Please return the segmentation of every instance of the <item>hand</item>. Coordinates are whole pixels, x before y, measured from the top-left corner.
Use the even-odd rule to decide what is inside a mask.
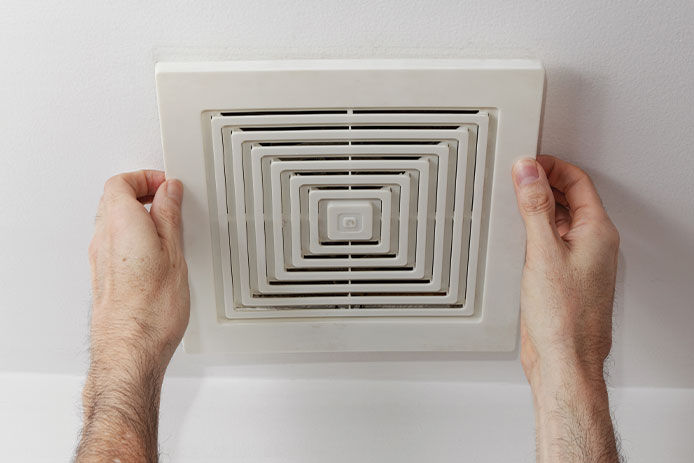
[[[521,286],[521,361],[533,393],[536,413],[537,461],[593,461],[618,462],[619,457],[610,415],[607,391],[603,374],[604,362],[610,351],[612,339],[612,315],[619,242],[618,232],[606,213],[590,179],[580,168],[550,156],[539,156],[537,161],[530,159],[521,160],[514,166],[513,176],[519,208],[527,231],[526,257]]]
[[[603,363],[611,348],[612,328],[612,312],[619,242],[618,232],[609,218],[589,177],[577,167],[551,156],[539,156],[537,160],[523,160],[516,164],[513,173],[519,209],[525,223],[527,234],[526,257],[521,288],[521,361],[530,382],[544,368],[568,362],[593,377],[602,377]]]
[[[89,248],[90,263],[92,272],[93,306],[91,325],[92,362],[101,360],[102,356],[113,362],[128,364],[143,356],[163,373],[186,328],[189,316],[189,294],[186,264],[182,255],[181,216],[182,184],[176,180],[165,181],[164,173],[157,171],[139,171],[115,176],[107,181],[97,214],[95,234]],[[152,205],[149,214],[142,204],[150,201]]]
[[[107,181],[98,209],[94,236],[89,248],[92,277],[93,301],[91,324],[91,363],[83,393],[84,427],[76,461],[156,461],[159,395],[165,370],[186,328],[189,317],[189,293],[186,264],[181,249],[181,215],[182,185],[178,180],[166,180],[163,171],[139,171],[115,176]],[[149,213],[143,205],[152,202]]]

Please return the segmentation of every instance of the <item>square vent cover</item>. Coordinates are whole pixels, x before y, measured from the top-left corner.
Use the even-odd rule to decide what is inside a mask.
[[[183,343],[188,352],[239,351],[465,350],[474,351],[514,350],[517,336],[519,279],[522,263],[523,237],[510,178],[511,164],[519,157],[536,155],[544,76],[541,66],[535,61],[401,60],[302,61],[157,64],[157,87],[167,174],[184,182],[184,243],[191,284],[191,321]]]

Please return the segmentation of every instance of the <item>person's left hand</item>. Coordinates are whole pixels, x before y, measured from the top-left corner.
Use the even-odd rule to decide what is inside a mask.
[[[165,180],[164,172],[145,170],[113,176],[107,181],[98,209],[94,236],[88,249],[92,273],[93,307],[91,326],[92,368],[112,369],[121,366],[139,368],[145,365],[162,375],[186,328],[189,317],[189,294],[187,268],[182,252],[181,219],[182,184],[177,180]],[[143,205],[151,201],[150,212]]]

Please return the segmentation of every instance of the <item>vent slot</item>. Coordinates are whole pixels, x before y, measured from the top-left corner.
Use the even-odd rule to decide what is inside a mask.
[[[472,223],[472,192],[476,168],[483,167],[488,135],[488,113],[479,110],[399,109],[348,109],[340,110],[288,110],[223,112],[210,118],[216,171],[225,174],[217,177],[218,189],[227,200],[227,211],[220,211],[220,232],[228,255],[223,255],[226,316],[232,318],[307,316],[356,316],[374,314],[393,316],[471,314],[469,278],[474,278],[478,245],[471,242],[480,223]]]
[[[479,114],[481,110],[475,109],[355,109],[351,111],[355,114]]]
[[[287,126],[286,127],[280,126],[268,126],[266,127],[246,127],[240,130],[251,132],[252,131],[284,131],[319,130],[347,130],[350,128],[347,126]]]
[[[347,114],[348,110],[274,110],[268,110],[266,111],[228,111],[219,113],[222,116],[266,116],[289,115],[313,115],[336,114]]]

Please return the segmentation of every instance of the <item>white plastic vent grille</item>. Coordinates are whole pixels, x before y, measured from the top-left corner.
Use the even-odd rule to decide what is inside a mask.
[[[334,111],[282,111],[247,113],[218,113],[211,118],[212,140],[218,204],[225,310],[228,318],[379,315],[388,316],[439,315],[472,315],[476,283],[481,206],[472,199],[482,195],[489,122],[486,111],[347,110]]]
[[[183,248],[189,272],[191,311],[184,342],[186,352],[512,351],[517,345],[519,314],[519,283],[522,271],[524,235],[509,174],[515,159],[536,154],[545,79],[542,65],[534,60],[393,59],[345,60],[301,60],[156,63],[157,95],[167,176],[183,182]]]

